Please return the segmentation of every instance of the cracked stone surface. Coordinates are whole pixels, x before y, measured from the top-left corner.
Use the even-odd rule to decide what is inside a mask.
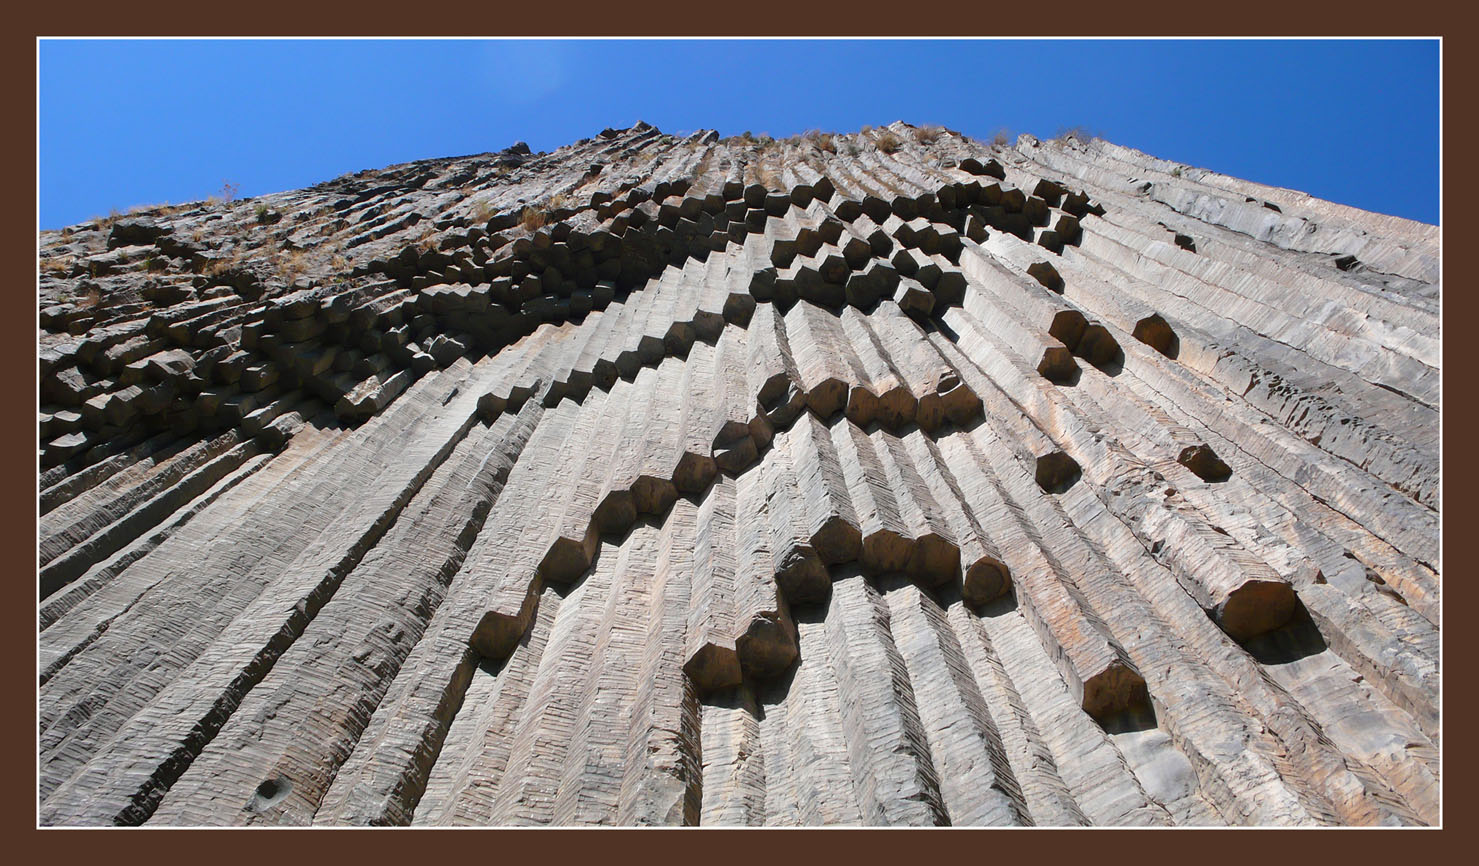
[[[1439,819],[1439,230],[1220,175],[1097,140],[1021,138],[1010,147],[901,123],[787,140],[668,135],[642,122],[542,154],[524,147],[361,172],[298,191],[133,212],[39,236],[38,818],[43,825],[1423,825]]]

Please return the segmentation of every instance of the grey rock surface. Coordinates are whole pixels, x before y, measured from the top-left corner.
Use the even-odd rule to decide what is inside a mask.
[[[294,192],[157,209],[41,234],[39,267],[38,804],[43,825],[1427,825],[1440,819],[1439,231],[1167,161],[1102,141],[1020,139],[1011,148],[905,125],[784,140],[667,135],[643,123],[541,154],[527,147],[360,172]]]

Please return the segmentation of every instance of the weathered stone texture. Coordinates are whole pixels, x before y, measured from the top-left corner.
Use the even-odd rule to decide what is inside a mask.
[[[1075,138],[994,146],[898,123],[886,129],[775,142],[666,135],[643,123],[540,155],[525,147],[359,173],[295,192],[132,215],[41,235],[39,344],[38,713],[40,822],[50,825],[677,825],[1418,825],[1439,819],[1439,250],[1436,230]]]

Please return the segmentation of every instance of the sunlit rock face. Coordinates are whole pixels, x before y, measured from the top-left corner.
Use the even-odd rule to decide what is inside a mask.
[[[667,135],[643,123],[538,155],[526,147],[367,171],[294,192],[134,212],[40,236],[38,626],[39,819],[45,825],[586,825],[1393,825],[1437,823],[1439,796],[1439,253],[1437,229],[1179,165],[1100,141],[1020,139],[1011,147],[897,122],[892,127],[780,140]]]

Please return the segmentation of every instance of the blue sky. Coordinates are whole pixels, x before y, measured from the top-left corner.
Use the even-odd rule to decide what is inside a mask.
[[[712,127],[727,136],[748,130],[783,137],[813,128],[842,132],[899,120],[940,124],[985,140],[1000,128],[1047,137],[1074,125],[1150,154],[1380,212],[1437,223],[1439,202],[1439,50],[1437,40],[1099,41],[890,40],[478,41],[108,41],[42,41],[39,45],[39,220],[42,228],[57,228],[135,205],[203,199],[230,182],[245,196],[299,188],[349,172],[413,160],[498,150],[520,139],[543,151],[642,119],[672,133]]]

